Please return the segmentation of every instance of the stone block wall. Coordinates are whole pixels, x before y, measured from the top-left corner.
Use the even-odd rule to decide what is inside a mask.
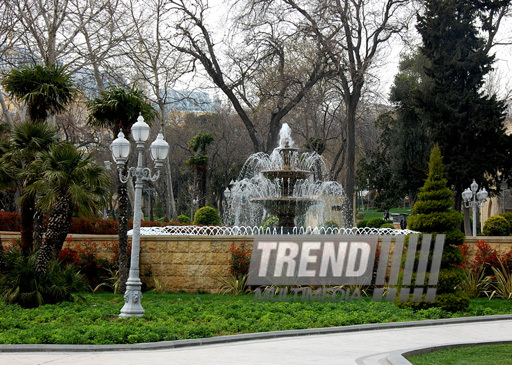
[[[141,241],[140,266],[141,272],[151,272],[153,278],[157,279],[161,285],[170,291],[184,291],[195,292],[199,291],[210,292],[217,292],[221,286],[221,279],[229,277],[229,268],[230,250],[232,243],[239,244],[243,241],[247,243],[252,243],[253,237],[235,236],[229,237],[211,236],[142,236]]]
[[[232,243],[239,244],[244,241],[248,244],[253,244],[253,236],[141,236],[140,271],[149,286],[154,286],[155,278],[159,282],[163,289],[168,291],[207,292],[214,293],[219,291],[221,287],[221,279],[229,277],[229,268],[230,250]],[[111,260],[114,255],[110,247],[117,244],[117,235],[70,235],[66,241],[64,247],[72,247],[93,245],[98,256]],[[469,247],[470,258],[475,256],[477,240],[484,240],[501,254],[509,252],[512,248],[512,237],[465,237]],[[14,238],[19,237],[19,232],[0,232],[4,248],[8,248]],[[152,273],[148,277],[146,273]]]

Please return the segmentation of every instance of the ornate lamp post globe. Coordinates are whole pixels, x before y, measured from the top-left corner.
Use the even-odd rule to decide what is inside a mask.
[[[153,176],[150,169],[142,166],[143,155],[145,143],[149,137],[150,129],[149,125],[145,123],[143,118],[140,114],[136,123],[134,123],[131,129],[132,136],[136,144],[136,148],[138,153],[137,166],[129,168],[128,172],[124,174],[124,166],[130,151],[130,144],[125,138],[123,132],[119,132],[118,137],[112,143],[110,147],[119,172],[119,177],[121,182],[126,183],[131,177],[135,177],[135,191],[132,248],[129,276],[126,285],[126,291],[124,296],[125,304],[121,310],[120,317],[143,317],[144,311],[141,305],[142,294],[141,289],[142,283],[140,280],[139,265],[140,243],[140,228],[142,217],[141,211],[142,196],[142,192],[144,181],[156,181],[160,175],[160,169],[163,165],[163,161],[167,156],[169,149],[168,143],[164,141],[161,132],[151,146],[151,155],[155,162],[156,173]]]
[[[115,161],[119,169],[119,165],[124,166],[124,164],[129,155],[130,151],[130,145],[129,141],[125,137],[122,131],[118,133],[118,137],[111,143],[110,147],[113,157],[114,161]]]
[[[140,114],[138,118],[137,117],[137,122],[132,125],[131,130],[132,136],[135,142],[143,142],[147,141],[148,137],[149,137],[150,129],[149,125],[145,122],[144,123],[144,118]]]
[[[150,145],[151,156],[155,163],[156,168],[162,167],[164,161],[169,151],[169,147],[168,143],[164,140],[161,132],[159,132],[155,141]]]
[[[474,179],[472,184],[462,192],[462,197],[464,202],[464,206],[467,208],[472,207],[473,213],[473,222],[472,233],[476,238],[476,211],[486,200],[488,196],[488,192],[483,188],[477,192],[478,188],[478,185]]]

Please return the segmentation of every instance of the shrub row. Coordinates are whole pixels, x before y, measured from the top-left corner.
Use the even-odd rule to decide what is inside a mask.
[[[118,224],[117,220],[96,218],[74,217],[73,216],[70,228],[69,233],[80,234],[118,234]],[[0,231],[20,231],[21,226],[19,213],[13,212],[0,212]],[[164,226],[173,225],[188,225],[188,223],[149,221],[142,221],[140,226],[145,227]],[[128,224],[130,230],[133,225],[133,220],[129,220]]]
[[[394,228],[392,220],[383,220],[385,219],[378,217],[377,217],[367,220],[362,220],[357,223],[357,228],[363,228],[367,227],[372,228]]]

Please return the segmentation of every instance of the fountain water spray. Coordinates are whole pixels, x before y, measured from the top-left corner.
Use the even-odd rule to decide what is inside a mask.
[[[278,226],[291,230],[295,227],[306,225],[305,218],[306,214],[316,217],[316,224],[320,224],[328,220],[332,220],[334,215],[341,217],[341,211],[333,212],[330,206],[335,201],[339,207],[343,199],[343,187],[335,181],[323,181],[327,174],[326,162],[319,154],[306,152],[300,153],[291,137],[290,127],[285,122],[280,131],[279,145],[270,155],[261,152],[251,155],[247,160],[243,167],[238,180],[231,187],[224,219],[224,224],[239,226],[252,226],[262,224],[264,219],[269,216],[276,216],[279,221]]]

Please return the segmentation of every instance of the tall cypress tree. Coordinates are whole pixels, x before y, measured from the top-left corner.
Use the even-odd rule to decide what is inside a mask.
[[[480,36],[476,26],[477,20],[487,18],[501,6],[505,5],[504,1],[440,0],[425,0],[425,14],[418,17],[417,28],[423,40],[421,52],[428,60],[425,72],[432,81],[432,85],[416,94],[422,117],[426,118],[433,141],[439,144],[444,160],[445,169],[449,183],[455,190],[456,210],[461,206],[461,192],[474,179],[482,183],[488,190],[493,188],[501,170],[510,166],[511,139],[506,135],[503,123],[505,116],[505,103],[496,99],[496,95],[486,95],[481,92],[485,75],[492,70],[493,56],[488,54],[488,47],[485,40]]]
[[[435,145],[431,152],[429,166],[429,173],[424,185],[420,190],[419,199],[414,206],[409,222],[409,229],[431,234],[442,233],[446,234],[437,289],[436,301],[432,303],[417,303],[417,307],[435,306],[453,312],[466,309],[470,303],[469,298],[463,291],[454,289],[463,279],[463,271],[457,265],[462,263],[462,254],[459,248],[464,242],[464,234],[456,227],[462,222],[462,213],[450,209],[453,203],[451,190],[447,186],[447,181],[444,176],[442,156],[438,145]]]

